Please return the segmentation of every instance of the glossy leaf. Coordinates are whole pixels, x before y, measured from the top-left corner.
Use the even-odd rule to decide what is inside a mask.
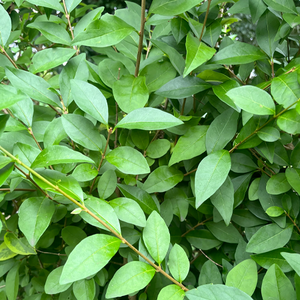
[[[299,193],[300,189],[299,182],[300,184],[300,169],[292,168],[287,168],[285,174],[288,182],[297,193]]]
[[[119,269],[117,271],[114,275],[108,286],[106,293],[106,298],[111,298],[124,296],[138,291],[146,286],[151,280],[155,274],[155,269],[147,263],[136,261],[132,261],[123,266]]]
[[[74,170],[72,174],[72,177],[81,182],[89,181],[95,178],[98,174],[97,168],[94,166],[90,164],[79,164]]]
[[[27,239],[30,245],[33,247],[35,246],[42,235],[48,227],[55,210],[53,202],[46,197],[43,198],[39,197],[34,198],[30,198],[25,200],[20,207],[19,214],[19,220],[18,224],[20,229]]]
[[[60,284],[60,278],[63,270],[63,266],[60,266],[52,271],[48,276],[45,285],[45,293],[48,294],[57,294],[63,292],[68,289],[71,285],[73,283]]]
[[[254,293],[257,284],[258,278],[256,263],[252,260],[251,259],[247,259],[237,265],[232,269],[229,272],[226,278],[226,285],[229,286],[235,287],[244,292],[250,296]]]
[[[100,178],[98,182],[97,188],[98,192],[99,198],[104,199],[105,199],[112,195],[115,190],[117,186],[117,177],[115,171],[111,170],[106,170]]]
[[[102,234],[95,234],[82,240],[74,249],[69,256],[65,265],[64,265],[62,273],[59,282],[61,284],[66,284],[82,279],[86,278],[96,273],[102,269],[118,251],[121,241],[115,237]]]
[[[122,172],[126,174],[138,175],[139,174],[146,174],[150,172],[150,169],[146,160],[142,154],[138,151],[130,147],[126,146],[122,146],[115,149],[110,152],[106,155],[106,160],[110,163],[115,166]]]
[[[285,173],[278,173],[271,177],[268,181],[266,187],[267,192],[270,194],[276,195],[285,193],[291,189],[291,186],[288,181]]]
[[[173,167],[163,166],[161,166],[157,168],[148,176],[143,186],[144,190],[149,193],[160,192],[164,192],[170,189],[176,185],[183,180],[183,173],[179,170]]]
[[[11,31],[11,20],[8,13],[1,4],[0,9],[0,44],[3,48],[4,47],[10,35]]]
[[[18,238],[15,234],[11,232],[7,232],[4,237],[4,239],[5,243],[10,250],[15,253],[23,255],[35,255],[36,253],[34,249],[30,246],[26,239],[27,238]]]
[[[300,277],[300,262],[299,257],[300,259],[300,254],[296,253],[293,253],[281,252],[281,255],[285,258],[288,263],[295,271]]]
[[[296,134],[300,133],[300,115],[297,111],[296,109],[292,109],[280,115],[277,119],[277,124],[280,129],[290,134]]]
[[[146,85],[146,78],[143,76],[136,77],[132,75],[125,75],[118,80],[114,82],[113,87],[113,92],[115,99],[120,107],[124,112],[129,113],[137,109],[144,107],[148,100],[149,95],[148,93],[148,89]]]
[[[88,280],[84,280],[76,281],[73,285],[73,290],[74,294],[77,299],[77,300],[81,299],[82,300],[89,300],[94,298],[96,293],[96,288],[94,279],[93,278]]]
[[[17,299],[18,294],[19,290],[19,284],[20,280],[19,275],[19,269],[20,265],[19,264],[15,264],[9,271],[6,277],[6,284],[5,289],[8,300],[13,300]]]
[[[169,256],[169,260],[168,262],[170,271],[172,275],[177,281],[181,282],[185,279],[188,274],[190,267],[190,263],[186,253],[183,248],[179,245],[175,244],[172,249]]]
[[[266,252],[282,247],[286,245],[290,238],[293,230],[293,226],[289,225],[285,228],[281,228],[276,224],[272,224],[266,225],[259,229],[251,238],[248,243],[246,250],[248,252],[258,253],[262,253]]]
[[[166,255],[169,248],[170,238],[170,234],[168,228],[165,223],[161,216],[154,210],[147,219],[146,226],[143,231],[143,240],[148,251],[153,259],[159,264],[163,261]]]
[[[267,215],[271,217],[278,217],[284,213],[284,211],[281,207],[275,206],[270,206],[266,211]]]
[[[143,108],[137,109],[133,111],[126,116],[117,124],[117,128],[137,129],[144,130],[158,130],[165,129],[179,125],[184,123],[170,114],[160,110],[153,108],[147,107]]]
[[[275,112],[275,105],[270,95],[266,92],[256,87],[252,86],[242,86],[237,88],[231,89],[227,94],[233,101],[237,106],[250,113],[258,115],[273,115]]]
[[[170,142],[166,139],[159,139],[150,143],[150,144],[147,149],[147,153],[146,151],[147,156],[153,159],[155,159],[163,156],[167,153],[170,148]]]
[[[196,172],[195,183],[196,205],[197,208],[206,200],[215,193],[220,186],[224,183],[230,170],[231,164],[230,156],[227,150],[220,150],[212,153],[205,157],[200,163],[198,167]]]
[[[257,132],[258,137],[262,140],[268,142],[274,142],[279,139],[280,139],[280,133],[278,129],[270,126],[266,126]]]
[[[185,293],[182,289],[182,288],[174,284],[170,285],[169,285],[161,289],[161,291],[159,292],[157,300],[162,300],[166,299],[173,300],[180,300],[184,299]]]

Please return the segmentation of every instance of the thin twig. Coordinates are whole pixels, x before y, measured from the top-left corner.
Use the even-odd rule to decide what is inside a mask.
[[[190,232],[194,230],[199,226],[200,226],[204,224],[208,221],[212,219],[212,217],[209,218],[201,222],[198,222],[195,226],[191,228],[183,234],[180,236],[183,237],[189,233]]]
[[[274,175],[276,174],[272,169],[268,167],[264,161],[257,155],[255,150],[250,148],[251,149],[247,149],[264,165],[264,167],[267,169]]]
[[[222,268],[224,267],[213,260],[207,255],[202,251],[204,250],[199,249],[200,252],[208,259],[216,265]]]
[[[67,256],[67,254],[55,253],[43,251],[36,249],[36,251],[44,254],[54,255],[61,256]]]
[[[146,0],[142,0],[141,7],[141,23],[139,35],[139,44],[138,49],[136,66],[135,71],[135,77],[137,77],[138,76],[140,64],[141,56],[143,48],[143,44],[144,26],[146,21],[145,18],[145,12]]]
[[[238,80],[241,84],[245,85],[245,82],[242,81],[230,68],[231,67],[229,67],[225,65],[224,64],[225,69],[226,69],[231,73],[229,74],[233,74],[231,75]]]
[[[186,176],[193,173],[197,171],[197,167],[196,169],[194,169],[184,174],[184,176]]]
[[[16,69],[18,69],[18,66],[16,64],[10,57],[5,50],[4,47],[3,48],[0,44],[0,48],[4,55],[6,56]]]
[[[286,211],[284,211],[287,217],[291,220],[293,224],[297,229],[300,234],[300,229],[295,222],[291,217]]]
[[[34,189],[27,189],[17,188],[12,191],[37,191]],[[0,188],[0,191],[11,191],[11,189],[9,188]]]
[[[200,36],[199,41],[201,42],[205,28],[205,27],[207,20],[209,12],[211,1],[212,0],[208,0],[208,4],[205,17],[203,24],[202,30]]]

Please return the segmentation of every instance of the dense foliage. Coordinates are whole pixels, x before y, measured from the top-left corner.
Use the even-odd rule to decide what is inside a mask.
[[[145,15],[145,0],[140,5],[126,1],[127,8],[118,9],[112,14],[104,14],[104,7],[95,7],[76,0],[2,0],[0,7],[0,184],[1,235],[0,254],[0,298],[11,300],[91,300],[98,299],[181,300],[229,299],[250,300],[300,300],[300,231],[299,226],[300,194],[300,78],[299,37],[295,33],[300,22],[300,1],[286,0],[206,0],[154,0]],[[245,43],[230,36],[230,25],[237,21],[236,13],[252,20],[256,34]]]

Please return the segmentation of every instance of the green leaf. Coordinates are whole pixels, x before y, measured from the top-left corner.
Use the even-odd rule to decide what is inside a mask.
[[[206,125],[201,125],[199,126],[194,126],[190,128],[184,135],[180,137],[173,150],[171,158],[169,162],[169,167],[176,163],[181,161],[190,159],[200,155],[206,150],[205,141],[206,135],[209,127]]]
[[[239,232],[238,231],[231,223],[227,226],[226,225],[223,221],[221,221],[217,223],[213,222],[207,222],[206,225],[209,230],[218,240],[229,243],[238,243],[241,238],[242,238]]]
[[[176,244],[172,247],[172,249],[169,256],[169,260],[168,262],[170,271],[172,275],[177,281],[181,282],[187,277],[190,267],[190,263],[186,253],[183,248],[180,245]]]
[[[20,267],[19,263],[17,263],[10,269],[6,277],[6,284],[5,289],[8,300],[16,300],[18,295],[19,289],[19,267]]]
[[[29,99],[29,97],[21,91],[10,85],[6,85],[2,84],[0,86],[0,108],[1,110],[7,108],[11,107],[11,106],[20,101],[22,101],[26,99]]]
[[[74,247],[85,238],[87,237],[86,233],[79,227],[73,226],[67,226],[62,229],[61,234],[62,239],[69,245]]]
[[[46,230],[50,224],[52,216],[53,216],[55,209],[53,202],[46,197],[42,198],[40,197],[30,198],[25,200],[20,207],[19,212],[19,219],[18,224],[20,229],[28,240],[29,244],[33,247],[35,246],[42,235]]]
[[[44,287],[46,295],[47,294],[57,294],[65,291],[70,287],[72,283],[61,284],[59,283],[63,270],[63,266],[61,266],[51,271],[46,280],[45,287]]]
[[[232,153],[231,156],[231,170],[236,173],[244,173],[251,172],[257,169],[258,167],[251,158],[247,155],[243,153]]]
[[[13,257],[17,255],[17,253],[11,251],[8,247],[5,242],[4,242],[0,244],[0,261],[4,261],[8,260]]]
[[[279,139],[280,139],[280,133],[278,129],[270,126],[266,126],[257,132],[258,137],[262,140],[268,142],[273,142]]]
[[[115,212],[111,206],[103,200],[100,199],[95,197],[90,196],[86,199],[84,203],[87,208],[94,214],[111,228],[117,232],[117,233],[121,234],[121,231],[119,221]],[[87,213],[83,211],[79,214],[85,221],[94,226],[109,231],[108,229],[95,219]]]
[[[133,224],[137,226],[144,227],[146,226],[146,219],[143,211],[139,205],[134,200],[127,198],[121,197],[123,198],[116,198],[110,201],[109,203],[114,209],[119,219],[130,224]]]
[[[271,11],[267,10],[266,13],[263,14],[258,21],[256,29],[256,36],[257,42],[259,46],[269,57],[273,57],[275,50],[279,43],[279,39],[275,40],[280,24],[280,22],[278,18]]]
[[[212,58],[211,63],[218,64],[234,65],[237,64],[247,64],[253,62],[257,60],[261,60],[266,58],[266,55],[258,48],[250,44],[239,42],[235,42],[235,43],[228,46],[222,49]]]
[[[100,90],[93,85],[83,81],[75,79],[71,79],[70,84],[71,82],[71,91],[74,99],[79,108],[93,117],[100,122],[107,125],[108,123],[108,107],[107,102]]]
[[[12,172],[14,168],[14,164],[15,163],[11,162],[1,169],[0,170],[0,186],[2,186],[8,178]]]
[[[112,298],[119,297],[131,294],[136,292],[140,290],[146,286],[152,279],[156,272],[154,268],[148,264],[143,262],[133,261],[126,264],[119,269],[117,271],[114,275],[109,284],[106,293],[106,298]]]
[[[159,293],[158,296],[157,300],[166,300],[164,299],[173,300],[183,300],[185,295],[185,293],[182,289],[182,288],[174,284],[172,284],[162,288]]]
[[[200,163],[197,169],[195,179],[196,208],[197,208],[206,200],[215,193],[220,186],[224,183],[230,170],[231,164],[230,156],[228,151],[224,150],[220,150],[212,153],[205,157]]]
[[[282,252],[280,254],[285,258],[288,263],[300,277],[300,254],[296,253],[292,253]]]
[[[6,68],[6,75],[13,86],[29,96],[29,97],[33,99],[50,105],[57,106],[61,107],[61,104],[56,94],[50,91],[49,89],[51,86],[41,77],[32,74],[26,71],[12,68]]]
[[[153,210],[159,211],[158,210],[158,208],[152,197],[145,191],[139,188],[134,186],[130,186],[122,184],[118,184],[117,186],[125,197],[130,198],[137,202],[146,214],[151,214]]]
[[[39,22],[35,22],[28,24],[27,27],[36,29],[40,31],[45,37],[47,39],[53,43],[56,43],[66,45],[70,45],[71,43],[71,39],[68,33],[64,27],[58,24],[51,22],[45,21]]]
[[[209,231],[205,229],[201,229],[199,230],[195,230],[188,233],[186,237],[190,244],[199,249],[206,250],[212,249],[221,245],[222,243],[221,241],[217,240],[213,234]]]
[[[46,70],[49,70],[62,64],[70,59],[76,52],[76,50],[67,48],[62,48],[56,47],[58,48],[53,48],[45,49],[36,53],[33,57],[31,62],[32,62],[29,69],[30,72],[35,74],[36,73],[42,72]]]
[[[154,210],[147,219],[146,226],[143,231],[143,240],[148,251],[152,258],[160,265],[164,259],[166,255],[169,248],[170,240],[170,235],[169,230],[165,222],[159,214]]]
[[[280,115],[277,119],[277,124],[280,129],[290,134],[299,134],[300,132],[300,115],[297,111],[296,109],[292,109]]]
[[[300,169],[292,168],[288,168],[287,170],[286,168],[285,174],[288,182],[297,193],[299,194],[300,190]]]
[[[81,153],[70,149],[64,146],[56,145],[47,148],[42,151],[36,158],[30,167],[33,168],[46,167],[51,165],[65,163],[73,163],[84,162],[93,164],[95,162],[94,161]]]
[[[32,124],[34,109],[33,101],[28,97],[25,98],[25,99],[14,104],[9,108],[12,114],[22,122],[28,127],[32,127]]]
[[[223,283],[221,275],[216,264],[209,260],[207,260],[203,265],[201,269],[200,275],[198,281],[198,285],[211,284],[221,284]]]
[[[86,278],[96,273],[102,269],[110,260],[116,253],[120,247],[121,241],[115,237],[103,234],[95,234],[82,240],[74,249],[69,256],[65,265],[64,265],[62,273],[59,281],[61,285],[62,284],[66,284],[82,279]]]
[[[170,0],[153,0],[149,12],[149,13],[153,13],[161,15],[169,16],[178,15],[186,11],[199,4],[199,1],[193,0],[187,0],[183,2],[179,0],[174,0],[176,1]]]
[[[288,181],[285,173],[280,173],[273,175],[268,181],[266,187],[267,192],[270,194],[274,195],[283,194],[290,190],[291,188],[291,186]]]
[[[265,91],[257,87],[251,86],[242,86],[237,88],[231,89],[228,93],[227,91],[227,96],[231,98],[235,104],[247,112],[252,113],[258,115],[273,115],[275,112],[275,105],[270,95]]]
[[[96,151],[101,151],[102,147],[102,140],[98,131],[93,124],[93,123],[86,118],[80,115],[72,114],[66,114],[68,115],[63,115],[62,119],[62,123],[65,131],[70,138],[75,142],[79,144],[88,149]]]
[[[170,148],[171,144],[170,144],[169,140],[165,139],[160,139],[156,140],[153,140],[155,141],[151,142],[146,151],[146,155],[151,158],[154,159],[159,158],[163,156],[167,153]]]
[[[47,180],[70,196],[79,201],[83,201],[83,193],[81,188],[78,182],[72,176],[68,176],[58,171],[46,169],[35,169],[36,172]],[[39,178],[33,175],[33,178],[36,183],[42,188],[57,194],[61,194],[57,190],[50,186]]]
[[[249,9],[251,14],[252,22],[255,23],[257,22],[260,17],[265,11],[267,8],[267,7],[263,2],[262,0],[249,0]]]
[[[264,0],[265,3],[272,8],[280,12],[289,13],[298,13],[293,0]]]
[[[73,176],[77,181],[82,182],[89,181],[95,178],[98,174],[97,168],[94,166],[90,164],[79,164],[74,170],[72,174],[72,178]]]
[[[87,280],[81,280],[74,282],[73,287],[73,292],[77,300],[87,300],[94,299],[96,292],[96,288],[94,278]]]
[[[122,146],[115,149],[108,153],[105,157],[108,162],[115,166],[122,172],[126,174],[130,174],[134,175],[145,174],[150,173],[150,169],[147,162],[145,158],[140,152],[135,149],[128,146]]]
[[[207,83],[198,77],[190,76],[182,77],[180,76],[173,79],[164,85],[154,93],[156,94],[165,97],[175,99],[179,99],[186,98],[205,90],[211,87],[211,85]]]
[[[268,269],[268,270],[265,275],[262,282],[261,291],[263,299],[275,299],[282,300],[287,299],[296,300],[296,295],[292,284],[288,277],[284,274],[278,265],[274,264]]]
[[[220,300],[224,300],[224,299],[225,294],[227,298],[230,299],[248,300],[252,300],[252,298],[248,295],[242,291],[234,287],[229,287],[224,285],[218,284],[214,285],[208,284],[207,285],[203,285],[199,287],[196,289],[189,290],[185,295],[188,300],[205,300],[209,299]]]
[[[7,232],[4,237],[4,239],[5,243],[10,250],[15,253],[23,255],[35,255],[36,253],[34,249],[30,246],[25,238],[21,238],[19,239],[15,234],[11,232]]]
[[[212,58],[216,51],[216,50],[199,41],[200,40],[193,36],[191,32],[188,33],[186,40],[186,50],[187,52],[185,69],[183,75],[183,77],[185,77],[195,69],[207,61]]]
[[[8,13],[7,12],[1,4],[0,7],[0,44],[3,48],[4,47],[9,38],[9,37],[11,33],[11,20]]]
[[[106,170],[103,174],[99,179],[97,187],[99,198],[104,199],[106,199],[112,195],[115,190],[117,186],[117,178],[116,174],[114,170]]]
[[[248,259],[243,261],[230,270],[226,278],[226,286],[230,286],[235,287],[244,292],[250,296],[254,293],[257,284],[258,278],[256,263],[251,259]]]
[[[234,109],[229,108],[220,115],[213,120],[208,129],[206,135],[206,149],[208,154],[214,151],[222,150],[234,136],[236,133],[237,127],[237,123],[239,115]]]
[[[226,225],[228,226],[230,222],[232,215],[233,211],[234,199],[234,188],[231,180],[229,176],[228,176],[225,181],[221,186],[210,198],[210,199],[212,203],[216,208],[222,217]]]
[[[270,206],[266,211],[267,215],[271,217],[277,217],[283,214],[284,212],[284,210],[280,207],[274,206]]]
[[[144,108],[136,109],[123,118],[116,126],[116,128],[138,129],[143,130],[160,130],[165,129],[183,124],[183,122],[177,118],[176,118],[170,114],[158,109],[153,108],[149,107]]]
[[[96,20],[88,25],[85,31],[81,32],[76,36],[72,42],[73,45],[81,45],[93,47],[107,47],[118,44],[120,42],[134,31],[134,28],[116,16],[107,14],[105,14],[100,20]]]
[[[179,170],[173,167],[163,166],[161,166],[157,168],[148,176],[143,186],[144,190],[149,193],[160,192],[164,192],[170,189],[176,185],[183,180],[183,173]]]
[[[28,2],[35,5],[49,8],[63,12],[64,11],[63,8],[59,2],[59,0],[25,0]]]
[[[65,0],[66,7],[68,12],[70,13],[80,4],[81,0]]]
[[[270,251],[284,246],[288,243],[292,234],[293,229],[293,225],[289,225],[284,228],[279,227],[278,225],[273,223],[273,224],[266,225],[260,228],[251,238],[248,243],[246,250],[248,252],[258,253],[262,253]]]
[[[114,82],[113,87],[113,94],[117,102],[120,107],[124,112],[129,113],[137,109],[144,107],[148,100],[149,95],[147,86],[146,85],[146,78],[143,76],[136,77],[132,75],[124,75],[118,80]]]

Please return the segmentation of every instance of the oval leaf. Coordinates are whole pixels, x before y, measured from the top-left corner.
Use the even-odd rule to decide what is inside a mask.
[[[4,47],[11,33],[11,20],[8,13],[7,12],[1,4],[0,6],[0,45]]]

